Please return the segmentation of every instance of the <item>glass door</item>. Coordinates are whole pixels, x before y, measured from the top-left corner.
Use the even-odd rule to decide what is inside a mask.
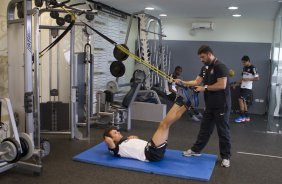
[[[282,97],[281,99],[282,93],[282,33],[281,26],[282,24],[281,9],[280,12],[276,19],[275,24],[274,38],[272,50],[272,57],[271,55],[272,60],[271,65],[272,63],[271,69],[270,88],[269,104],[268,115],[268,132],[278,133],[282,133]]]

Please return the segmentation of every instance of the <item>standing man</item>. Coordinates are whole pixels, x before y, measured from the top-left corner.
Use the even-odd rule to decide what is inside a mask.
[[[230,167],[231,148],[230,137],[230,131],[228,122],[230,113],[231,103],[229,83],[228,74],[228,70],[226,66],[215,57],[211,48],[206,45],[202,45],[197,52],[201,62],[206,66],[202,66],[200,73],[195,80],[189,81],[182,81],[176,78],[175,82],[180,83],[189,86],[195,86],[197,91],[204,91],[204,95],[205,105],[206,105],[197,139],[193,146],[188,150],[183,152],[183,156],[200,156],[200,153],[207,144],[215,126],[216,126],[218,134],[219,139],[219,143],[220,155],[222,159],[221,166],[226,167]],[[204,86],[199,86],[202,82]]]
[[[253,81],[255,81],[259,80],[259,75],[257,72],[256,67],[252,65],[249,57],[247,56],[243,56],[241,60],[244,67],[243,66],[242,79],[239,79],[241,80],[235,83],[238,85],[240,85],[241,83],[240,90],[239,104],[240,110],[240,116],[235,119],[236,124],[237,123],[248,122],[250,121],[250,117],[248,113],[247,101],[251,96],[252,98],[252,87]]]

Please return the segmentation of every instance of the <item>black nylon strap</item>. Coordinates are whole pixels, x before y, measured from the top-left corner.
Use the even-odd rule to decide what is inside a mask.
[[[86,23],[82,21],[81,21],[84,25],[88,27],[95,32],[104,39],[108,41],[110,43],[114,45],[117,45],[117,43],[105,35],[95,29]]]
[[[49,45],[39,53],[39,56],[40,58],[52,48],[68,33],[72,28],[75,22],[75,21],[73,18],[71,22],[61,35],[56,39]]]

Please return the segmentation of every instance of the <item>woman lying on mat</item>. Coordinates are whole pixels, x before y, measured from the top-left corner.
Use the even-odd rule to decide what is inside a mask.
[[[132,158],[143,161],[159,161],[163,159],[166,148],[169,131],[170,126],[181,117],[184,112],[191,106],[191,101],[187,100],[180,96],[178,96],[175,101],[175,103],[170,110],[164,119],[160,123],[158,128],[149,142],[138,138],[137,136],[131,136],[124,138],[120,132],[114,127],[111,127],[105,130],[103,137],[105,142],[108,146],[109,151],[114,155],[119,157],[123,157]]]

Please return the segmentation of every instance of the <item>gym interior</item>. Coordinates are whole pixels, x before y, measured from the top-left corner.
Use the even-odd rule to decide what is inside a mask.
[[[207,0],[179,1],[139,0],[1,0],[0,63],[0,184],[33,183],[86,183],[121,183],[126,184],[137,183],[173,183],[250,184],[281,183],[282,135],[282,60],[280,55],[282,15],[281,0],[216,0],[211,2]],[[96,162],[89,162],[77,159],[83,153],[104,143],[103,135],[105,128],[114,127],[125,136],[135,135],[144,140],[150,140],[175,102],[168,98],[170,86],[175,84],[171,77],[177,65],[182,67],[181,80],[193,80],[198,76],[203,65],[200,61],[197,52],[200,45],[209,45],[217,58],[225,64],[229,70],[229,87],[231,91],[231,110],[229,121],[231,140],[231,164],[229,168],[222,167],[219,149],[219,137],[215,128],[207,144],[202,151],[203,155],[211,155],[215,158],[213,163],[202,163],[201,157],[183,157],[182,152],[190,148],[196,141],[205,109],[204,93],[180,84],[178,88],[185,89],[193,105],[169,129],[167,152],[174,154],[174,160],[165,154],[164,160],[156,163],[138,161],[134,162],[129,158],[116,158],[105,149],[103,158],[98,151],[87,157],[96,157]],[[236,122],[240,109],[238,99],[240,95],[240,88],[232,85],[241,80],[243,67],[241,57],[248,55],[259,74],[259,80],[253,82],[252,95],[248,100],[248,110],[251,120],[247,122]],[[193,112],[194,108],[198,110],[197,117]],[[184,160],[184,164],[177,163],[179,159]],[[195,159],[191,165],[189,158]],[[114,160],[117,165],[111,164]]]

